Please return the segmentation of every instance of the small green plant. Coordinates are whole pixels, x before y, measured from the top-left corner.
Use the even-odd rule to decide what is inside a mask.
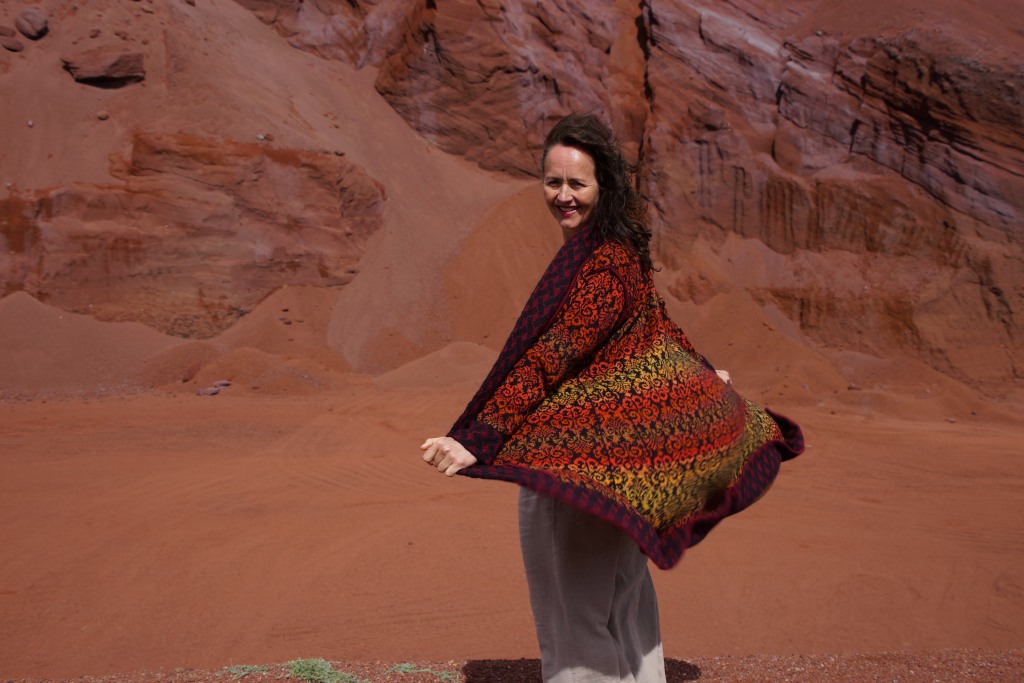
[[[390,668],[389,673],[393,672],[397,673],[408,674],[425,673],[435,675],[440,681],[453,682],[457,681],[457,675],[452,672],[438,671],[430,669],[420,668],[412,663],[402,663]]]
[[[232,676],[235,680],[239,680],[251,675],[269,672],[270,666],[252,665],[235,665],[230,667],[225,668],[222,673]]]
[[[368,683],[351,674],[335,670],[327,660],[320,659],[298,659],[288,663],[290,676],[311,683]]]

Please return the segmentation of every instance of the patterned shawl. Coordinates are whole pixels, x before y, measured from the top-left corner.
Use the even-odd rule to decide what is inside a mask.
[[[649,277],[627,250],[588,231],[580,231],[562,246],[534,289],[491,371],[449,433],[480,461],[459,474],[514,482],[589,512],[624,529],[659,568],[671,568],[722,519],[749,506],[767,491],[783,462],[803,451],[803,436],[797,425],[740,397],[693,348],[682,331],[670,321]],[[550,389],[528,415],[504,435],[482,415],[506,382],[514,382],[514,368],[566,311],[567,301],[601,273],[622,293],[614,302],[623,308],[612,330],[597,350],[575,364],[571,373]],[[599,311],[603,303],[596,299],[593,310]]]

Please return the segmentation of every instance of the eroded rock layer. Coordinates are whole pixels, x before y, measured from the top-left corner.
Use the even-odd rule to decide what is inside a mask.
[[[1022,248],[1019,229],[1024,207],[1024,140],[1019,122],[1024,81],[1018,62],[996,54],[986,63],[949,27],[916,28],[873,37],[832,34],[795,15],[792,24],[752,7],[653,3],[646,9],[651,42],[648,77],[653,97],[645,147],[648,189],[658,218],[660,255],[681,270],[673,291],[696,300],[740,284],[764,303],[778,306],[808,334],[826,344],[881,354],[907,350],[947,373],[994,386],[1021,373]],[[727,263],[702,278],[686,273],[687,246],[702,238],[719,244]],[[760,241],[771,250],[753,260],[750,248],[724,245],[728,234]]]
[[[357,272],[364,241],[379,227],[384,196],[382,186],[342,156],[178,134],[137,133],[127,159],[115,159],[112,173],[124,182],[113,186],[76,185],[0,200],[0,228],[8,250],[6,272],[2,273],[4,293],[21,289],[53,305],[110,320],[133,319],[178,336],[207,337],[226,328],[269,293],[284,284],[334,286],[347,283]]]

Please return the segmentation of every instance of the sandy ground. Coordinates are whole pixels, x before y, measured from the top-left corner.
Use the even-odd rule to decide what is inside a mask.
[[[699,681],[706,683],[761,683],[767,681],[790,681],[806,683],[862,683],[866,681],[896,681],[904,683],[934,683],[938,681],[981,681],[995,683],[1019,681],[1024,665],[1024,651],[941,650],[925,652],[858,655],[779,656],[771,655],[666,660],[666,678],[668,683]],[[431,683],[437,681],[456,683],[534,683],[540,680],[540,663],[537,659],[487,660],[432,662],[316,662],[321,671],[329,665],[343,683]],[[214,670],[178,668],[173,671],[150,671],[75,678],[84,683],[213,683],[243,680],[251,682],[307,680],[292,675],[294,661],[282,664],[230,666]],[[27,678],[17,683],[30,683]]]
[[[537,657],[516,540],[514,486],[438,476],[417,459],[418,439],[444,430],[472,387],[469,380],[440,385],[422,362],[402,376],[348,377],[334,390],[299,396],[261,396],[233,386],[214,398],[161,392],[102,398],[10,400],[0,404],[2,555],[0,562],[0,678],[69,678],[137,670],[206,669],[316,657],[353,662],[517,659]],[[682,659],[758,654],[799,655],[959,649],[1008,650],[1020,647],[1024,628],[1023,463],[1020,458],[1021,424],[999,419],[913,421],[857,408],[843,414],[799,404],[788,411],[807,431],[809,451],[786,467],[771,494],[747,512],[728,521],[672,571],[656,573],[667,657]],[[432,366],[443,371],[444,354]]]

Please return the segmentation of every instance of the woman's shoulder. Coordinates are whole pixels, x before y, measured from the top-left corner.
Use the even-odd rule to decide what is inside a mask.
[[[595,250],[586,268],[591,272],[597,272],[603,270],[613,270],[622,276],[631,275],[629,276],[639,275],[641,271],[639,256],[630,248],[614,240],[607,240]]]

